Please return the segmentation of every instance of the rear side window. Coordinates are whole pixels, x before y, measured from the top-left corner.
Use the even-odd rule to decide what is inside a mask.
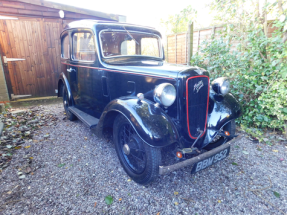
[[[79,32],[73,34],[73,58],[74,60],[87,61],[95,61],[96,58],[95,53],[95,48],[93,36],[91,33],[87,32]]]
[[[67,59],[69,58],[69,37],[67,34],[62,40],[62,50],[61,57]]]

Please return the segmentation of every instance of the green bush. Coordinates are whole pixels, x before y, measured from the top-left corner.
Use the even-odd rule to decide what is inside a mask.
[[[211,77],[211,81],[216,78],[222,76],[229,77],[231,81],[232,87],[231,91],[238,99],[241,103],[244,109],[244,115],[237,121],[246,126],[251,126],[259,128],[269,128],[283,130],[285,121],[287,120],[287,64],[286,60],[287,54],[287,45],[282,40],[283,35],[281,29],[285,23],[277,22],[273,25],[278,29],[268,38],[261,29],[250,28],[245,37],[231,37],[222,33],[222,38],[203,42],[200,47],[199,53],[193,56],[190,63],[206,69],[210,72]],[[234,40],[239,41],[236,51],[231,51],[231,44]]]

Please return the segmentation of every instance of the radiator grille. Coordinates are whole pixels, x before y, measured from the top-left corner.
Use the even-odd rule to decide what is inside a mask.
[[[209,93],[209,77],[207,76],[195,76],[187,79],[186,84],[187,109],[187,124],[189,135],[192,139],[196,139],[199,134],[199,130],[201,130],[205,132],[206,128],[207,114],[208,109]]]

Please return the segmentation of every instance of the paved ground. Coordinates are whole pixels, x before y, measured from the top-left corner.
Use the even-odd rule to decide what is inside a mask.
[[[286,157],[287,151],[286,142],[278,140],[273,146],[256,143],[245,137],[232,147],[230,156],[223,161],[194,175],[190,174],[191,167],[185,168],[160,177],[155,182],[148,186],[142,186],[131,181],[122,168],[118,159],[112,142],[110,138],[99,139],[79,121],[71,122],[63,119],[64,115],[61,103],[45,105],[46,112],[55,114],[59,119],[56,125],[45,126],[38,130],[31,141],[26,140],[22,146],[31,146],[26,148],[22,147],[14,154],[10,165],[0,173],[0,214],[106,214],[199,214],[287,214],[287,168]],[[18,173],[28,162],[32,171],[23,179],[19,179]],[[110,206],[104,202],[107,195],[113,196],[113,202]]]

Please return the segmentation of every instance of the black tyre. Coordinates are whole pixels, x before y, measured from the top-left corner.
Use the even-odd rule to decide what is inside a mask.
[[[208,145],[203,149],[210,150],[211,150],[223,144],[226,140],[226,138],[222,136],[216,136],[212,142]],[[236,126],[235,121],[236,120],[231,120],[230,122],[226,124],[223,128],[223,131],[227,131],[231,134],[229,135],[234,135],[235,133]]]
[[[67,86],[63,86],[62,88],[63,92],[62,91],[63,99],[63,104],[65,111],[67,119],[70,119],[68,120],[72,121],[76,119],[76,116],[68,110],[69,106],[70,106],[69,104],[68,97],[68,93],[66,87]]]
[[[161,161],[161,153],[160,149],[152,147],[143,142],[141,138],[137,134],[134,130],[129,121],[122,115],[118,115],[114,121],[113,130],[113,138],[115,146],[116,151],[122,166],[128,175],[137,183],[144,185],[151,183],[159,174],[159,168]]]

